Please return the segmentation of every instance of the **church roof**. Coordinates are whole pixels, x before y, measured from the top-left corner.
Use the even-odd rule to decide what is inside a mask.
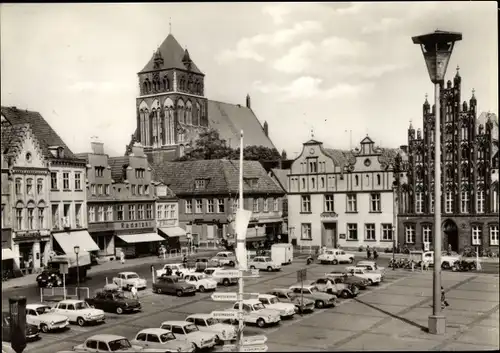
[[[332,158],[336,166],[343,167],[348,165],[353,160],[354,156],[352,152],[350,151],[337,149],[325,148],[323,150]]]
[[[372,139],[367,135],[360,143],[361,144],[370,144],[374,143]]]
[[[187,69],[183,62],[183,59],[186,53],[186,52],[178,42],[172,34],[169,34],[160,46],[158,50],[163,60],[163,65],[162,69],[169,69],[174,68],[176,69],[187,70]],[[153,71],[157,70],[154,65],[155,54],[153,54],[148,62],[144,68],[139,73]],[[191,71],[198,74],[203,74],[199,69],[194,62],[191,61]]]
[[[209,126],[217,130],[221,138],[226,140],[227,144],[232,148],[239,148],[240,140],[240,131],[243,130],[244,134],[244,145],[249,146],[254,145],[267,147],[272,149],[276,147],[265,133],[264,130],[257,117],[251,109],[245,106],[238,105],[210,100],[208,100],[208,114]]]

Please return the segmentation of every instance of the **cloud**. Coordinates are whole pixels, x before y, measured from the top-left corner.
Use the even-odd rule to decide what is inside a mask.
[[[274,22],[274,23],[278,25],[283,23],[284,21],[283,17],[290,13],[290,7],[286,6],[278,5],[270,5],[263,8],[262,12],[271,16]]]
[[[77,81],[68,86],[69,91],[70,90],[85,91],[93,91],[97,90],[102,91],[110,91],[119,88],[115,83],[111,82],[103,82],[81,81]]]
[[[226,50],[219,54],[217,59],[220,63],[224,63],[238,59],[247,59],[254,60],[258,62],[262,62],[265,60],[262,54],[263,47],[274,47],[289,43],[296,39],[299,36],[319,33],[323,31],[323,27],[320,22],[312,21],[304,21],[295,24],[293,27],[279,30],[273,33],[259,34],[252,37],[240,39],[233,50]]]
[[[367,34],[387,31],[388,30],[393,29],[404,23],[403,19],[399,18],[383,18],[378,22],[373,23],[363,26],[361,30],[363,34]]]

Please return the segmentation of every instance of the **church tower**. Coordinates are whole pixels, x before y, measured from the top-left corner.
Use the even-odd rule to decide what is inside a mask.
[[[207,100],[204,95],[204,75],[192,60],[187,49],[183,49],[171,33],[170,33],[152,56],[150,60],[138,74],[139,88],[140,93],[136,100],[137,118],[137,127],[134,139],[143,145],[147,154],[154,156],[153,160],[172,160],[183,155],[184,151],[192,146],[200,132],[208,128],[207,105]]]

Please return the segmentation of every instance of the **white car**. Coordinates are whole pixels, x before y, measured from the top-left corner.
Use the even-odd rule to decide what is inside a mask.
[[[46,333],[53,330],[62,329],[67,327],[69,323],[68,317],[54,313],[51,307],[41,304],[27,304],[26,307],[26,320],[28,324],[34,325],[38,327],[41,332]]]
[[[59,314],[68,318],[69,322],[73,322],[78,324],[79,326],[83,326],[87,323],[105,322],[105,318],[104,311],[99,309],[92,308],[87,302],[80,300],[64,300],[57,303],[52,310],[54,314]]]
[[[140,278],[138,274],[134,272],[121,272],[115,277],[113,277],[113,283],[119,287],[125,290],[130,290],[133,286],[137,289],[145,289],[147,286],[147,280],[143,278]]]
[[[152,348],[163,349],[163,352],[194,352],[195,348],[193,344],[184,340],[177,339],[175,335],[170,331],[159,328],[147,328],[149,329],[144,329],[137,333],[135,339],[130,342],[133,345],[145,348]]]
[[[330,263],[334,265],[336,265],[343,262],[344,263],[353,263],[355,258],[354,254],[350,253],[346,253],[344,250],[336,249],[326,249],[323,253],[318,256],[317,260],[321,263]]]
[[[88,338],[81,344],[73,346],[73,352],[86,352],[99,353],[103,352],[136,353],[161,353],[165,352],[165,349],[151,348],[145,348],[140,346],[132,345],[128,339],[122,336],[110,334],[97,334]]]
[[[211,279],[206,275],[203,273],[195,273],[191,274],[185,275],[184,280],[188,283],[194,285],[198,291],[203,292],[207,290],[215,290],[217,287],[217,283],[215,280]]]
[[[382,274],[385,274],[385,267],[378,266],[375,261],[359,261],[356,265],[356,267],[363,267],[372,272],[378,272]]]
[[[200,331],[198,327],[194,324],[190,322],[184,321],[166,321],[161,324],[161,328],[167,330],[171,331],[175,335],[177,339],[181,339],[189,342],[195,345],[195,350],[209,349],[215,346],[216,342],[216,334],[209,332],[204,332]]]
[[[258,299],[265,307],[270,309],[277,310],[280,314],[281,318],[292,318],[296,312],[296,307],[294,304],[281,302],[275,295],[267,294],[259,294]]]
[[[235,266],[236,262],[236,257],[234,253],[230,251],[223,251],[218,253],[210,260],[215,261],[216,261],[222,266],[224,265]]]
[[[200,331],[214,333],[218,342],[232,340],[236,339],[236,329],[231,325],[222,323],[212,317],[211,314],[192,314],[187,317],[186,321],[192,323],[196,325]]]
[[[225,286],[228,286],[232,284],[237,284],[238,282],[238,278],[230,277],[226,277],[223,272],[220,271],[220,268],[214,267],[209,267],[204,270],[204,274],[205,274],[210,278],[214,280],[219,284],[221,284]]]
[[[183,263],[175,263],[171,264],[165,264],[161,269],[157,270],[156,271],[156,276],[159,277],[167,273],[167,268],[170,268],[172,271],[172,275],[182,277],[188,274],[195,273],[195,269],[190,269]]]
[[[267,270],[268,272],[281,270],[281,264],[278,263],[274,261],[269,257],[263,256],[256,256],[248,262],[248,268],[252,269]]]
[[[441,266],[443,269],[447,269],[451,268],[454,264],[456,262],[461,260],[462,259],[460,255],[456,254],[448,255],[446,251],[443,251],[441,255]],[[427,251],[422,254],[422,258],[424,263],[430,265],[430,266],[434,266],[434,252],[432,251]]]
[[[370,283],[370,285],[378,284],[382,281],[383,277],[382,273],[368,271],[368,270],[363,267],[354,267],[350,268],[346,268],[346,273],[349,273],[357,277],[365,279]]]
[[[243,318],[245,323],[249,323],[254,324],[261,328],[273,324],[278,324],[281,320],[281,316],[279,311],[271,309],[266,308],[259,300],[255,299],[248,300],[243,300]],[[237,301],[232,308],[226,310],[226,311],[239,312],[239,304]]]

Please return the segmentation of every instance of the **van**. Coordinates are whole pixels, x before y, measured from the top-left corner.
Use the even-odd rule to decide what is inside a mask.
[[[293,248],[292,244],[286,243],[280,243],[276,244],[271,245],[271,257],[273,261],[277,263],[282,265],[291,264],[293,260]]]

